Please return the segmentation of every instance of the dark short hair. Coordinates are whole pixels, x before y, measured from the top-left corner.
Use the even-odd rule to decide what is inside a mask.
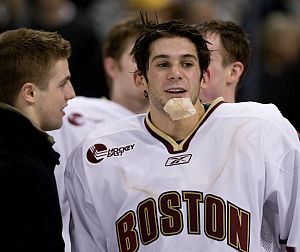
[[[8,103],[8,104],[13,105],[16,97],[20,90],[23,84],[29,82],[33,83],[42,89],[46,89],[48,86],[49,71],[54,61],[61,59],[66,59],[70,57],[71,53],[71,47],[70,43],[55,32],[49,32],[24,28],[21,28],[13,30],[9,30],[0,34],[0,102]]]
[[[161,38],[165,38],[180,37],[189,39],[196,47],[199,63],[201,74],[201,79],[210,62],[210,52],[207,47],[207,41],[204,40],[200,32],[194,27],[190,25],[185,24],[182,20],[170,20],[160,24],[152,22],[142,16],[142,21],[144,25],[144,30],[141,34],[136,41],[131,53],[133,55],[137,65],[137,70],[138,74],[143,75],[147,81],[146,73],[149,68],[149,60],[150,54],[149,50],[152,43],[157,40]]]

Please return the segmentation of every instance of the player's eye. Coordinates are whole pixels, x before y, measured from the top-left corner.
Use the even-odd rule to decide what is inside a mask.
[[[157,67],[165,68],[169,66],[170,65],[166,62],[161,62],[157,64]]]
[[[67,83],[67,81],[66,81],[62,83],[58,86],[60,87],[64,87]]]
[[[60,83],[59,87],[61,88],[65,88],[66,86],[70,81],[69,79],[66,80]]]
[[[182,65],[184,68],[188,68],[193,66],[195,65],[191,62],[183,62]]]

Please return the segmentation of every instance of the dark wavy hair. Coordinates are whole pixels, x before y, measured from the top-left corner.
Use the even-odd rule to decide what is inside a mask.
[[[186,24],[181,20],[172,20],[161,23],[150,21],[148,19],[147,14],[141,13],[141,19],[144,26],[144,30],[137,39],[133,48],[131,52],[137,65],[137,73],[144,76],[147,81],[146,73],[149,68],[149,60],[150,54],[149,49],[152,43],[161,38],[165,38],[180,37],[189,39],[195,46],[197,51],[199,62],[201,74],[202,79],[203,74],[207,69],[210,62],[210,52],[207,46],[207,42],[202,36],[200,32],[194,27],[190,25]]]

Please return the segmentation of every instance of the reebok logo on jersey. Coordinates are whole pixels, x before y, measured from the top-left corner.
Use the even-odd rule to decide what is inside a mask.
[[[126,146],[112,148],[108,149],[105,145],[101,144],[95,144],[88,149],[87,153],[87,157],[88,161],[95,164],[100,162],[106,157],[108,158],[116,156],[122,156],[124,152],[129,151],[134,149],[135,144],[126,145]]]
[[[169,157],[167,161],[166,162],[165,166],[171,166],[176,165],[189,163],[190,160],[192,156],[192,154],[187,154],[185,155],[176,156],[172,157]]]

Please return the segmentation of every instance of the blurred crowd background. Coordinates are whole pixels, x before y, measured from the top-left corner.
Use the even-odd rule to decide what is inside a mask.
[[[183,19],[188,23],[197,23],[208,20],[215,19],[230,20],[238,24],[248,33],[252,46],[252,60],[244,82],[238,94],[237,101],[256,101],[264,103],[273,103],[277,105],[284,116],[288,118],[300,132],[300,117],[298,113],[299,105],[298,101],[300,86],[300,0],[151,0],[0,0],[0,31],[22,27],[34,28],[59,32],[72,43],[73,52],[70,61],[71,80],[77,95],[95,97],[108,96],[108,86],[105,79],[102,63],[102,40],[111,27],[119,20],[133,14],[138,14],[140,10],[147,11],[151,15],[157,14],[159,21],[163,21],[175,18]]]

